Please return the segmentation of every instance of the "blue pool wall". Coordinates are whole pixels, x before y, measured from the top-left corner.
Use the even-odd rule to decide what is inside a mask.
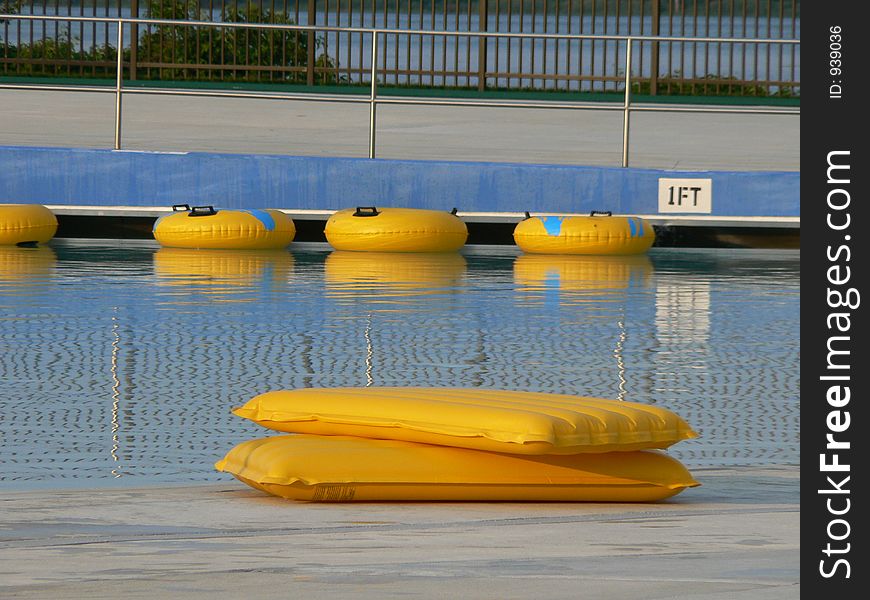
[[[633,168],[465,162],[198,153],[168,153],[87,149],[0,146],[0,203],[24,203],[148,207],[187,203],[233,208],[338,209],[354,206],[398,206],[469,212],[584,212],[599,210],[623,214],[658,214],[658,178],[711,178],[713,189],[713,216],[799,217],[800,172],[741,171],[679,171]]]

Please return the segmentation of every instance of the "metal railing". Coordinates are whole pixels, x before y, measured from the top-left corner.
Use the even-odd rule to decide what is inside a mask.
[[[0,0],[0,11],[34,15],[256,22],[387,29],[491,32],[548,33],[778,39],[800,39],[800,0],[465,0],[146,0]],[[369,37],[362,33],[270,32],[259,38],[248,31],[200,32],[195,29],[132,25],[127,36],[130,80],[199,80],[233,82],[357,85],[368,75]],[[429,37],[404,34],[385,35],[380,42],[379,71],[382,85],[474,89],[614,92],[623,82],[617,67],[622,46],[606,40],[475,39],[467,36]],[[800,93],[800,48],[771,44],[697,44],[693,42],[647,42],[635,46],[637,86],[650,95],[665,94],[797,97]],[[111,77],[114,70],[111,26],[106,23],[41,23],[0,23],[0,74],[8,76]],[[4,4],[18,10],[3,11]]]
[[[650,42],[670,42],[799,45],[801,40],[756,38],[696,38],[648,36],[553,34],[496,32],[469,32],[337,27],[256,23],[153,19],[145,19],[28,15],[0,15],[0,19],[106,23],[117,25],[116,83],[114,89],[102,86],[40,85],[13,83],[0,84],[0,89],[17,89],[89,92],[110,92],[115,94],[115,124],[114,149],[120,150],[122,146],[122,100],[124,94],[140,94],[294,100],[299,101],[369,103],[369,158],[376,159],[377,107],[381,104],[572,110],[622,111],[623,115],[622,142],[622,167],[629,167],[630,117],[632,112],[733,113],[746,114],[800,115],[799,108],[664,105],[656,104],[633,104],[631,100],[632,74],[632,48],[635,43]],[[300,93],[260,93],[236,91],[145,88],[124,87],[124,25],[159,25],[315,32],[355,33],[371,35],[370,93],[366,95],[331,95]],[[623,102],[560,102],[488,100],[378,96],[378,79],[379,37],[396,34],[430,36],[516,39],[571,40],[606,40],[625,44],[623,79]]]

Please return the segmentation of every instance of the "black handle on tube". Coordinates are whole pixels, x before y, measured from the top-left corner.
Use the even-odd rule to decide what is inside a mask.
[[[378,216],[379,212],[375,206],[358,206],[352,216],[359,217],[371,217]]]

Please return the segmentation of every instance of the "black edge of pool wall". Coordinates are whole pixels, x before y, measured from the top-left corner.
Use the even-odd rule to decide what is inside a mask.
[[[736,248],[763,248],[794,249],[800,246],[800,228],[756,227],[654,226],[656,233],[655,247]],[[80,215],[57,215],[59,225],[56,238],[153,239],[154,217],[85,216]],[[504,222],[476,222],[467,223],[469,234],[467,244],[514,246],[513,233],[516,223]],[[297,233],[294,241],[327,243],[324,233],[326,220],[298,219],[294,221]]]

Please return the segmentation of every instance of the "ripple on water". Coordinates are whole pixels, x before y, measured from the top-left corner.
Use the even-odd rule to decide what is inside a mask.
[[[302,247],[280,253],[165,252],[152,244],[57,240],[37,253],[0,251],[0,447],[0,478],[18,487],[40,484],[154,483],[221,480],[212,465],[230,446],[266,432],[230,414],[231,408],[268,389],[344,386],[444,386],[516,389],[617,398],[666,406],[686,418],[702,435],[673,447],[672,453],[690,466],[797,464],[799,437],[799,256],[797,252],[686,250],[653,251],[649,257],[600,260],[518,256],[510,250],[435,257],[349,255]]]

